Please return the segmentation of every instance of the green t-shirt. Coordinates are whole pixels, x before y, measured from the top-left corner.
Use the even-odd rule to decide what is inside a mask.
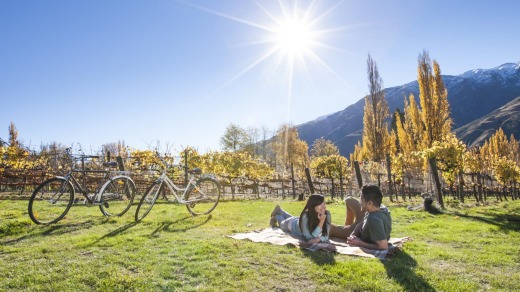
[[[391,231],[391,218],[389,210],[385,207],[382,207],[381,210],[373,212],[367,212],[364,219],[362,228],[361,233],[360,239],[368,243],[373,243],[377,240],[389,240]]]

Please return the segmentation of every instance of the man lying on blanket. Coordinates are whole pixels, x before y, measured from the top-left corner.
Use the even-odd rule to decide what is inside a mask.
[[[389,209],[381,204],[383,196],[381,190],[376,185],[366,185],[362,187],[360,201],[350,196],[346,198],[346,217],[345,226],[331,225],[330,236],[339,238],[346,239],[348,244],[352,246],[357,246],[370,249],[384,250],[388,249],[388,240],[390,239],[391,227],[391,218]]]

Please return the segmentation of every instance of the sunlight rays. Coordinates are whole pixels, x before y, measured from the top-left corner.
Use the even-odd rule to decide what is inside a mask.
[[[249,65],[218,87],[211,95],[213,95],[227,87],[268,59],[277,56],[273,70],[273,74],[281,68],[285,67],[284,79],[287,86],[286,107],[286,119],[290,123],[295,80],[297,67],[301,67],[305,76],[309,79],[309,83],[315,90],[315,86],[312,76],[312,71],[309,62],[323,68],[349,89],[350,85],[318,54],[318,48],[331,50],[349,54],[353,53],[320,41],[326,35],[349,29],[349,26],[323,28],[319,28],[318,24],[345,1],[340,1],[320,13],[316,13],[319,1],[313,0],[305,7],[300,7],[297,1],[277,1],[278,9],[268,8],[256,0],[251,1],[267,19],[266,23],[261,23],[228,14],[208,8],[185,2],[185,4],[192,7],[232,21],[246,25],[267,33],[267,37],[260,37],[257,41],[249,42],[242,46],[267,46],[267,50]]]

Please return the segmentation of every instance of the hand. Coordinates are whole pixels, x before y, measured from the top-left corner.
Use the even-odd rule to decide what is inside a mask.
[[[347,242],[349,245],[356,246],[360,246],[360,245],[363,241],[356,236],[355,235],[351,235],[351,236],[347,238]]]
[[[319,215],[318,213],[318,218],[320,222],[320,223],[324,223],[325,222],[327,217],[326,213],[320,213]]]
[[[316,238],[313,238],[307,241],[309,243],[315,244],[321,242],[321,239],[318,237],[314,237]]]

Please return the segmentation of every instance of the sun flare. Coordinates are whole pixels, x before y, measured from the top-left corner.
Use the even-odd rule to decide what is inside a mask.
[[[265,17],[264,21],[256,22],[246,18],[242,18],[192,4],[188,5],[213,14],[260,30],[264,34],[255,41],[251,42],[246,45],[260,45],[266,48],[263,54],[215,90],[212,95],[236,81],[253,69],[270,59],[277,59],[272,72],[277,72],[282,69],[287,87],[287,120],[290,120],[290,113],[293,94],[293,80],[303,74],[308,76],[310,86],[314,86],[311,76],[315,66],[322,67],[343,84],[349,86],[319,54],[320,49],[344,51],[323,42],[327,35],[344,30],[346,27],[330,27],[324,29],[320,23],[344,1],[339,1],[334,5],[319,9],[320,1],[313,0],[307,5],[299,5],[298,0],[288,1],[278,1],[278,8],[270,6],[266,8],[260,1],[252,0],[258,10]]]
[[[315,33],[309,25],[309,24],[300,19],[292,19],[280,24],[280,25],[275,31],[275,43],[280,51],[284,53],[292,56],[296,55],[300,55],[310,50],[313,42],[313,38]]]

